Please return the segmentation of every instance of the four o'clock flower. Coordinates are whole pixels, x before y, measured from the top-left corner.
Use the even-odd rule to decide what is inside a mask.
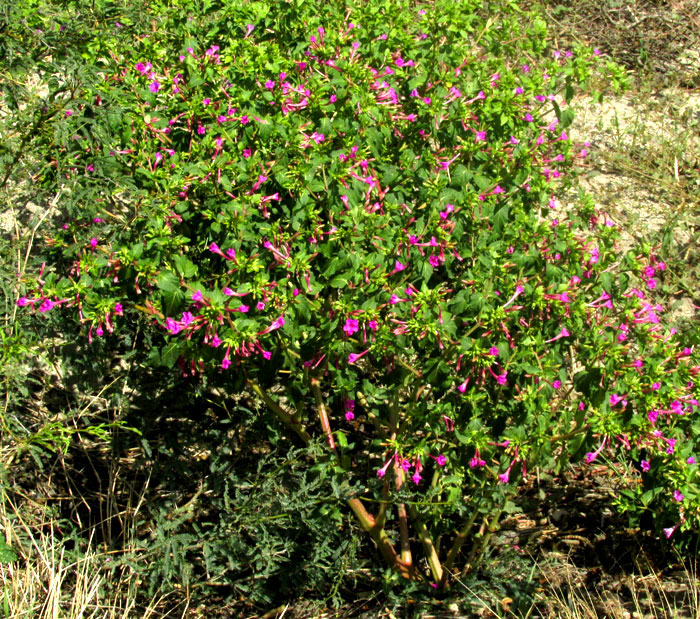
[[[355,401],[354,399],[346,399],[344,404],[345,412],[345,417],[347,421],[351,421],[354,419]]]
[[[271,332],[282,327],[285,323],[284,317],[281,316],[275,320],[270,326],[263,330],[257,333],[260,335],[266,334]]]
[[[607,437],[604,438],[601,444],[595,452],[590,452],[586,454],[584,458],[587,463],[592,463],[597,457],[600,453],[604,447],[607,441]]]
[[[349,336],[353,335],[355,333],[359,330],[359,321],[356,319],[348,318],[342,330]]]
[[[565,337],[568,337],[570,334],[566,328],[562,328],[559,334],[556,336],[550,339],[545,341],[545,343],[550,343]]]
[[[370,349],[366,349],[366,350],[360,353],[352,353],[348,355],[348,363],[352,364],[356,362],[361,358],[368,353]]]
[[[509,306],[524,292],[524,287],[521,285],[519,283],[516,287],[515,292],[512,296],[501,308],[505,308]]]

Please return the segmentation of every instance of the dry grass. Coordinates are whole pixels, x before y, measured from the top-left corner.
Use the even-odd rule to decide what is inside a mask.
[[[0,616],[16,619],[26,618],[39,619],[105,619],[131,617],[147,618],[184,617],[188,610],[185,601],[174,609],[168,596],[157,594],[145,602],[137,575],[126,566],[115,566],[115,554],[101,548],[94,540],[94,530],[75,547],[72,539],[64,535],[56,518],[47,513],[43,518],[37,513],[30,515],[6,497],[0,508],[0,525],[7,543],[18,556],[18,560],[0,566],[0,585],[2,592],[0,599]],[[132,547],[124,550],[138,558],[138,548]]]

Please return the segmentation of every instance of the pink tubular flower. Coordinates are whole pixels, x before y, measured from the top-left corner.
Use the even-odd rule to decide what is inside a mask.
[[[623,396],[616,394],[611,394],[609,400],[610,406],[615,406],[619,403],[624,401],[624,396]]]
[[[648,472],[650,469],[650,463],[646,460],[642,460],[640,463],[640,468],[641,468],[643,472]]]
[[[201,292],[202,291],[198,290],[192,295],[191,300],[195,302],[199,302],[203,301],[203,297]]]
[[[597,457],[600,453],[604,447],[607,441],[607,437],[605,437],[601,444],[595,452],[586,453],[584,458],[587,463],[592,463]]]
[[[441,467],[445,466],[447,459],[443,454],[440,454],[436,457],[431,455],[430,453],[430,457],[435,460],[437,464]]]
[[[278,317],[271,325],[262,331],[257,333],[259,335],[263,335],[280,328],[286,323],[283,316]]]
[[[345,417],[347,421],[351,421],[354,419],[355,399],[346,399],[344,404],[345,412]]]
[[[348,363],[352,364],[356,362],[361,358],[368,353],[370,349],[366,349],[366,350],[360,353],[352,353],[348,355]]]
[[[663,529],[665,537],[669,539],[680,525],[680,522],[672,527],[665,528]]]
[[[174,335],[178,333],[182,330],[182,325],[173,319],[168,317],[166,320],[166,328],[170,333]]]
[[[91,248],[95,249],[98,243],[98,239],[93,237],[93,238],[90,239],[90,244]]]
[[[353,335],[355,333],[359,330],[359,321],[355,319],[348,318],[342,330],[349,336]]]
[[[56,303],[47,298],[42,302],[38,310],[42,313],[49,311],[55,307]]]
[[[499,349],[496,347],[494,346],[489,349],[489,355],[493,356],[494,357],[498,357],[499,355]]]
[[[524,289],[522,285],[516,285],[516,288],[514,293],[510,299],[501,307],[505,308],[511,305],[524,291]]]
[[[680,491],[676,489],[673,493],[673,499],[678,502],[682,502],[684,500],[684,496]]]
[[[377,476],[380,477],[384,477],[388,468],[393,461],[395,456],[393,456],[387,460],[383,467],[377,470]]]
[[[470,461],[469,468],[477,468],[485,466],[486,462],[481,458],[480,453],[478,447],[475,451],[475,454]]]
[[[545,343],[550,343],[565,337],[569,336],[570,334],[566,328],[562,328],[559,334],[556,336],[550,339],[545,341]]]

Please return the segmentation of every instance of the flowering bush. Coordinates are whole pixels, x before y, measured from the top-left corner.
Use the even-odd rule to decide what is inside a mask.
[[[421,546],[434,586],[444,585],[458,563],[474,566],[519,484],[529,481],[531,470],[558,471],[573,461],[607,460],[639,466],[620,502],[636,514],[649,509],[666,535],[697,526],[699,503],[694,448],[696,406],[693,382],[700,369],[691,345],[661,322],[662,309],[650,297],[666,266],[648,246],[618,251],[618,227],[587,198],[565,208],[559,201],[574,164],[587,153],[567,133],[573,114],[567,103],[594,72],[619,85],[625,76],[594,49],[550,49],[543,20],[521,12],[515,3],[437,2],[422,7],[398,0],[376,3],[350,2],[347,12],[298,0],[284,3],[208,3],[197,15],[157,7],[152,33],[118,23],[91,48],[102,82],[76,92],[53,122],[57,143],[53,175],[42,180],[76,194],[88,187],[97,198],[63,210],[65,219],[49,240],[51,260],[17,303],[36,312],[79,322],[87,340],[135,338],[145,329],[154,334],[147,361],[188,375],[225,374],[231,391],[253,391],[303,443],[322,437],[328,447],[333,485],[393,569],[408,578],[421,575],[415,556]]]

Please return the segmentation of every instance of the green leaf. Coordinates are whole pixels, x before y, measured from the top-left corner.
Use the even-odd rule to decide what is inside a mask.
[[[169,341],[161,350],[160,359],[160,364],[171,369],[174,366],[178,359],[185,344],[179,339]]]
[[[4,565],[17,561],[18,558],[15,552],[3,542],[0,542],[0,565]]]

